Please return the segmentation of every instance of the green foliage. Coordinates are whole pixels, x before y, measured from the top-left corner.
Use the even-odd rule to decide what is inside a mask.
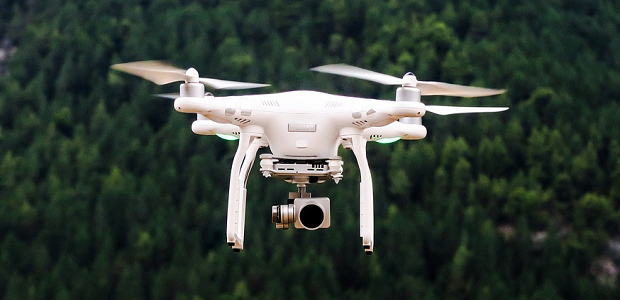
[[[586,299],[619,299],[616,269],[620,264],[616,241],[620,232],[620,58],[620,7],[611,1],[355,1],[351,0],[297,1],[187,1],[183,0],[33,1],[11,0],[0,2],[0,298],[7,299],[352,299]],[[342,150],[345,180],[309,187],[313,194],[332,198],[332,229],[314,232],[274,230],[265,209],[295,187],[259,176],[257,165],[250,176],[245,252],[233,254],[224,242],[229,169],[236,143],[192,135],[188,116],[175,113],[167,100],[152,99],[155,93],[175,91],[173,87],[159,87],[109,69],[112,63],[162,58],[182,67],[196,66],[203,76],[273,84],[265,92],[306,89],[392,100],[395,90],[370,83],[307,72],[308,67],[343,62],[398,76],[412,70],[418,78],[508,89],[506,94],[483,101],[512,108],[497,115],[425,116],[429,134],[423,141],[402,141],[393,145],[369,145],[368,150],[375,184],[376,254],[364,257],[358,238],[358,173],[352,153]],[[482,100],[427,97],[424,102],[451,105],[482,105]]]

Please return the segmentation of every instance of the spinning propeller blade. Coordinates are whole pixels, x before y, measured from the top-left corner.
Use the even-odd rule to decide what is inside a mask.
[[[434,95],[447,96],[468,97],[480,97],[496,95],[501,94],[505,92],[505,90],[493,89],[476,87],[459,85],[440,82],[428,81],[417,81],[417,88],[421,90],[422,94],[427,96]]]
[[[208,78],[199,78],[198,73],[195,69],[191,68],[186,71],[164,63],[159,61],[139,61],[112,65],[111,68],[117,70],[144,78],[157,84],[162,85],[178,81],[195,82],[199,82],[214,89],[248,89],[269,86],[268,84],[249,83]]]
[[[418,81],[414,75],[409,73],[402,78],[392,76],[344,64],[334,64],[330,65],[326,65],[313,68],[311,70],[319,72],[357,78],[372,81],[386,85],[399,85],[416,87],[420,90],[422,95],[435,95],[448,96],[471,97],[478,97],[495,95],[504,93],[505,90],[492,89],[458,85],[432,81]]]
[[[483,113],[498,112],[508,110],[508,107],[466,107],[450,106],[430,105],[426,105],[426,111],[441,115],[459,114],[466,113]]]
[[[386,85],[401,85],[407,82],[401,78],[396,77],[364,69],[357,67],[344,64],[332,64],[311,68],[310,70],[319,72],[332,74],[350,77],[372,81]]]
[[[165,94],[156,94],[153,96],[169,99],[173,99],[173,100],[180,97],[180,94],[178,93],[167,93]]]
[[[186,81],[191,80],[192,76],[186,74],[186,71],[158,61],[141,61],[135,62],[116,64],[111,66],[112,69],[120,71],[141,77],[154,83],[160,85],[162,85],[177,81]]]
[[[244,82],[231,81],[223,80],[208,78],[199,78],[199,82],[200,82],[215,89],[237,90],[242,89],[248,89],[259,88],[269,86],[269,84],[250,83]]]

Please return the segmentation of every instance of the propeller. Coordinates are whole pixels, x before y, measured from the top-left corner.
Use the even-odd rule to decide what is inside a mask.
[[[508,110],[508,107],[466,107],[452,106],[430,105],[425,105],[427,111],[440,115],[460,114],[467,113],[483,113],[498,112]]]
[[[199,82],[214,89],[226,89],[230,90],[258,88],[268,86],[268,84],[249,83],[208,78],[200,78],[198,72],[193,68],[186,70],[180,69],[159,61],[139,61],[134,62],[111,65],[112,69],[117,70],[144,78],[158,85],[162,85],[178,81],[193,82]]]
[[[178,93],[167,93],[163,94],[154,94],[154,96],[167,99],[172,99],[172,100],[176,99],[180,97],[180,94]]]
[[[416,77],[412,73],[408,73],[402,78],[392,76],[344,64],[331,64],[312,68],[311,70],[319,72],[345,76],[372,81],[386,85],[401,85],[407,87],[417,87],[420,91],[422,95],[430,96],[431,95],[451,96],[466,97],[478,97],[495,95],[504,93],[506,90],[484,88],[467,86],[431,81],[418,81]]]

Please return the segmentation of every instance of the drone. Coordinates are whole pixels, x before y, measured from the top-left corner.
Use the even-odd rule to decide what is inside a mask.
[[[236,252],[243,250],[247,191],[246,187],[249,174],[259,149],[268,147],[271,153],[260,154],[260,172],[266,177],[273,177],[296,185],[298,191],[289,193],[287,204],[272,206],[272,221],[278,229],[288,229],[292,223],[295,228],[310,230],[331,227],[330,199],[326,197],[313,197],[307,190],[308,185],[332,180],[337,184],[343,177],[343,162],[337,151],[340,146],[353,151],[360,171],[360,235],[365,253],[372,254],[374,250],[374,215],[372,178],[366,154],[366,146],[369,141],[384,143],[399,140],[418,140],[426,137],[427,130],[420,120],[428,112],[440,115],[468,113],[485,113],[505,111],[508,107],[471,107],[426,105],[421,102],[421,96],[437,95],[441,96],[480,97],[502,94],[504,90],[465,86],[432,81],[419,81],[413,73],[407,73],[401,78],[343,64],[323,65],[310,70],[372,81],[382,84],[397,86],[395,101],[355,97],[303,90],[274,93],[217,97],[205,92],[205,88],[235,90],[265,87],[269,85],[200,77],[195,68],[184,70],[159,61],[141,61],[112,65],[111,68],[141,77],[159,85],[182,81],[178,95],[160,95],[174,99],[174,108],[180,112],[198,115],[191,127],[193,132],[200,135],[216,135],[229,140],[238,139],[238,146],[232,162],[229,186],[226,239],[229,246]]]

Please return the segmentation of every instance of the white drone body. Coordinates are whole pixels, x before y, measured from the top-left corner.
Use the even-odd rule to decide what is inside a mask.
[[[342,178],[342,161],[337,152],[340,145],[354,152],[360,171],[360,234],[365,252],[370,255],[374,249],[374,231],[373,192],[371,174],[366,156],[366,142],[390,139],[423,139],[428,132],[421,122],[421,117],[428,111],[442,115],[457,113],[495,112],[508,109],[500,107],[473,107],[427,106],[420,102],[420,95],[442,95],[472,97],[494,95],[504,91],[432,82],[421,82],[408,72],[402,79],[346,65],[331,65],[319,67],[312,70],[371,80],[386,84],[401,85],[397,91],[396,101],[382,100],[335,95],[312,91],[295,91],[279,93],[221,97],[203,93],[205,85],[218,89],[236,89],[260,87],[265,85],[200,78],[194,68],[185,71],[157,62],[136,62],[112,66],[113,68],[136,75],[160,84],[184,80],[180,87],[180,94],[174,101],[174,108],[180,112],[197,114],[198,118],[192,125],[193,133],[204,135],[218,135],[239,138],[239,144],[232,163],[229,190],[226,242],[236,251],[243,250],[246,203],[246,186],[249,173],[259,148],[269,147],[271,154],[261,154],[260,170],[264,176],[278,178],[297,185],[298,192],[289,194],[290,204],[272,207],[272,218],[277,228],[287,229],[292,222],[297,227],[311,230],[330,227],[329,198],[313,198],[306,191],[306,185],[333,179],[337,184]]]

